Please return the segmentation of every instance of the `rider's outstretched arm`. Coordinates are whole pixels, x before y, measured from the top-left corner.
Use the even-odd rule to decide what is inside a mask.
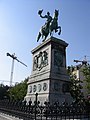
[[[47,18],[46,14],[45,16],[42,16],[40,13],[40,17],[43,18]]]
[[[41,10],[39,10],[38,13],[39,14],[41,18],[47,18],[47,15],[43,16],[42,15],[43,9]]]

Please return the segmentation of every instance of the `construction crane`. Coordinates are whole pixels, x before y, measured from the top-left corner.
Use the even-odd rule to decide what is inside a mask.
[[[12,86],[13,73],[14,67],[14,60],[18,61],[19,62],[23,65],[27,67],[28,66],[19,60],[17,58],[15,55],[15,53],[11,55],[10,53],[7,53],[7,57],[8,56],[12,58],[12,64],[11,71],[10,82],[10,86]]]
[[[87,62],[86,56],[84,56],[84,60],[75,60],[73,61],[77,63],[79,62],[83,63],[81,64],[84,65],[82,64],[87,65],[87,63],[90,62],[90,61],[88,61]]]

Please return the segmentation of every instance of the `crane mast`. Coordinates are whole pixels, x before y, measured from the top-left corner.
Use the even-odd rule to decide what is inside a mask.
[[[90,62],[90,61],[88,61],[87,62],[86,56],[84,56],[84,60],[75,60],[73,61],[77,63],[79,62],[83,63],[81,64],[84,65],[82,64],[87,65],[87,63]]]
[[[8,56],[12,58],[12,61],[11,71],[10,80],[10,86],[12,86],[13,73],[14,69],[14,60],[18,61],[19,62],[23,65],[27,67],[28,66],[19,60],[17,58],[15,55],[15,53],[11,55],[10,53],[7,53],[7,57]]]

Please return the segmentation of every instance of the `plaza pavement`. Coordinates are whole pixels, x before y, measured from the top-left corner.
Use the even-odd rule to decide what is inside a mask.
[[[0,120],[22,120],[24,119],[20,119],[13,116],[2,113],[0,113]],[[90,120],[87,118],[83,118],[85,119],[81,119],[83,120]],[[66,119],[67,120],[74,120],[72,119]],[[75,120],[80,120],[80,119],[73,119]],[[62,119],[62,120],[66,120],[64,119]],[[58,117],[57,119],[57,120],[58,120]],[[45,118],[44,120],[46,120]],[[54,120],[54,119],[53,118],[53,120]],[[59,119],[59,120],[60,120],[61,119]],[[56,119],[55,119],[55,120],[56,120]]]
[[[0,120],[24,120],[22,119],[17,118],[13,116],[12,116],[2,113],[0,113]]]

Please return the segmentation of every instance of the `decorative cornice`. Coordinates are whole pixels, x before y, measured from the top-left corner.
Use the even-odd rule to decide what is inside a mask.
[[[57,43],[63,45],[65,47],[69,46],[67,45],[69,44],[64,41],[60,39],[53,37],[51,37],[49,38],[45,41],[41,43],[41,44],[31,51],[32,53],[33,54],[40,49],[45,46],[51,43]]]

